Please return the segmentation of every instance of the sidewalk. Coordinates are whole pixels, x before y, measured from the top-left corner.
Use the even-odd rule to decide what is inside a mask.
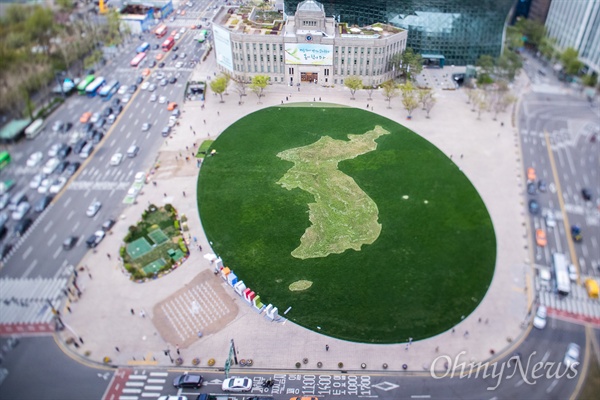
[[[467,103],[465,92],[436,89],[437,102],[428,120],[422,110],[416,110],[412,120],[407,120],[399,98],[393,99],[390,110],[382,93],[374,92],[372,100],[367,100],[367,92],[359,91],[351,101],[349,90],[340,86],[326,88],[306,83],[299,88],[273,84],[269,86],[259,105],[255,95],[249,92],[242,105],[238,105],[238,97],[231,89],[223,104],[209,92],[204,109],[191,101],[183,105],[180,123],[171,138],[166,140],[158,155],[160,166],[150,178],[158,184],[145,186],[136,204],[125,209],[113,231],[99,246],[96,253],[89,252],[80,265],[88,265],[92,278],[82,272],[77,280],[84,295],[70,306],[72,313],[60,310],[68,328],[61,333],[62,340],[76,335],[86,340],[79,348],[69,347],[73,351],[99,364],[106,355],[117,365],[153,365],[170,366],[178,347],[186,367],[194,357],[199,357],[203,368],[210,357],[216,359],[216,367],[222,367],[228,353],[231,339],[235,340],[239,359],[252,359],[256,368],[295,369],[295,363],[307,358],[309,362],[303,368],[316,369],[320,360],[323,369],[338,369],[337,362],[343,362],[346,370],[360,370],[362,362],[371,370],[381,370],[382,363],[387,363],[390,370],[401,370],[404,363],[413,371],[427,369],[436,357],[446,354],[452,358],[464,351],[461,361],[482,361],[509,349],[525,331],[522,324],[527,319],[529,310],[527,288],[531,278],[520,156],[518,135],[510,113],[501,114],[495,122],[490,114],[484,114],[480,121]],[[451,331],[412,344],[376,345],[353,343],[327,337],[300,327],[289,321],[282,323],[269,322],[246,304],[219,278],[212,274],[213,266],[202,256],[210,251],[198,214],[195,192],[198,170],[195,160],[184,161],[205,138],[213,139],[236,120],[258,109],[278,105],[288,96],[287,103],[319,101],[365,108],[367,104],[377,113],[403,124],[434,144],[456,162],[479,191],[493,220],[497,239],[497,264],[491,287],[478,308]],[[202,253],[192,243],[190,258],[179,268],[157,280],[141,284],[129,282],[115,259],[123,237],[150,203],[160,205],[171,203],[181,213],[186,215],[191,233],[202,247]],[[185,331],[185,317],[172,316],[170,321],[163,310],[177,304],[195,318],[208,318],[211,329],[202,332],[202,338]],[[194,289],[195,285],[204,285],[207,304],[202,307],[203,315],[198,313],[186,292]],[[205,79],[217,70],[213,54],[195,70],[191,79]],[[213,296],[222,296],[223,310],[214,309]],[[164,331],[177,330],[168,343]],[[109,261],[107,253],[115,255]]]

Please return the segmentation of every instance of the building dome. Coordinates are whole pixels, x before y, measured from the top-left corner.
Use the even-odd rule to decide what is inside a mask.
[[[320,3],[317,2],[313,0],[305,0],[301,2],[299,2],[297,8],[297,12],[300,11],[319,11],[324,13],[324,6]]]

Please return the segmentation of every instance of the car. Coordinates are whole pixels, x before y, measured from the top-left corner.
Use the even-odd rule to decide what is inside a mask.
[[[167,99],[166,100],[166,96],[161,96],[158,98],[158,102],[161,104],[162,104],[166,103]]]
[[[50,148],[47,153],[48,157],[55,157],[57,154],[62,144],[60,143],[54,143]]]
[[[190,1],[189,0],[186,4],[187,6],[191,8],[192,6],[193,8],[193,3]]]
[[[180,116],[180,114],[181,114],[179,109],[176,109],[172,111],[171,116],[176,117],[176,118]]]
[[[103,230],[99,230],[93,233],[86,241],[86,245],[90,248],[94,248],[102,241],[106,234]]]
[[[592,197],[592,195],[591,191],[587,188],[582,188],[581,190],[582,198],[586,201],[591,201]]]
[[[143,82],[140,87],[141,90],[147,90],[150,84],[150,82],[148,81],[144,82]]]
[[[159,44],[154,44],[152,47],[153,50],[155,50],[159,49],[160,45],[159,47]]]
[[[107,124],[111,124],[111,125],[115,122],[116,118],[116,115],[114,114],[110,114],[107,118]]]
[[[179,48],[178,46],[174,46],[172,49],[172,51],[176,52],[177,50],[178,52]]]
[[[97,144],[101,142],[104,137],[104,133],[99,131],[95,131],[92,136],[92,142],[93,144]]]
[[[154,92],[156,89],[157,88],[155,84],[150,84],[148,88],[149,93],[150,92]]]
[[[82,151],[82,149],[86,146],[87,142],[85,139],[81,138],[74,144],[73,149],[73,153],[78,154]]]
[[[153,60],[149,63],[149,68],[151,68],[155,67],[157,63],[155,62],[157,61]]]
[[[51,128],[53,132],[57,132],[63,129],[63,124],[60,120],[56,120],[58,121],[55,121]]]
[[[131,98],[131,96],[129,95],[124,95],[122,99],[122,101],[124,104],[128,103]]]
[[[186,56],[186,53],[182,53],[178,56],[183,59],[186,58],[187,54]]]
[[[49,175],[53,173],[56,169],[61,161],[57,158],[53,157],[48,160],[47,161],[42,170],[42,171],[45,175]]]
[[[173,395],[163,395],[165,396],[161,396],[156,400],[187,400],[189,399],[185,396]]]
[[[583,237],[581,232],[581,228],[577,225],[572,225],[571,228],[571,233],[572,239],[576,242],[582,242]]]
[[[163,59],[164,55],[163,53],[158,53],[157,55],[156,53],[155,60],[158,61],[159,61]]]
[[[538,182],[538,190],[543,193],[545,193],[547,190],[547,185],[545,181],[541,179]]]
[[[41,173],[37,173],[39,174],[34,175],[31,180],[29,184],[29,187],[32,189],[36,189],[38,188],[45,177],[45,175]]]
[[[144,78],[145,77],[139,76],[141,77],[136,78],[136,85],[132,85],[132,87],[135,86],[135,90],[137,90],[137,85],[141,84],[143,82]]]
[[[248,397],[244,400],[275,400],[274,397],[270,396],[254,396],[250,397]]]
[[[183,374],[174,378],[173,382],[173,386],[177,388],[192,388],[194,389],[202,387],[203,378],[201,375],[193,374]]]
[[[159,68],[161,68],[165,67],[165,63],[164,62],[160,62],[158,65]]]
[[[528,206],[530,213],[536,215],[534,214],[538,214],[540,209],[539,203],[535,200],[533,200],[533,199],[529,201]]]
[[[170,133],[171,129],[171,126],[167,126],[162,129],[161,134],[164,137],[168,137]]]
[[[157,96],[156,94],[152,94],[149,99],[150,102],[155,102],[157,100]]]
[[[177,60],[179,58],[178,54],[174,53],[176,54],[173,54],[172,59],[173,60]]]
[[[174,109],[178,107],[177,103],[175,102],[170,102],[167,107],[168,112],[169,111],[173,111]]]
[[[81,123],[85,123],[89,122],[90,118],[92,117],[92,113],[88,111],[89,112],[85,112],[81,115],[80,120]]]
[[[105,118],[101,118],[96,122],[95,126],[96,128],[100,129],[106,124],[106,120]]]
[[[70,177],[75,174],[75,173],[79,168],[81,165],[81,163],[76,161],[74,162],[70,162],[68,166],[65,171],[65,176]]]
[[[60,148],[58,150],[56,155],[57,157],[58,158],[62,160],[66,158],[71,152],[72,150],[71,146],[70,146],[66,144],[61,144]]]
[[[580,346],[575,343],[569,343],[563,360],[563,364],[569,369],[572,365],[575,369],[579,364]]]
[[[120,86],[120,87],[117,93],[117,94],[122,95],[126,94],[128,90],[128,86],[127,85],[124,85]]]
[[[60,192],[67,182],[67,178],[62,176],[56,179],[52,184],[49,189],[49,193],[56,194]]]
[[[105,231],[106,232],[110,231],[113,226],[115,225],[116,221],[113,219],[108,219],[102,224],[101,229]]]
[[[222,390],[228,392],[246,392],[252,390],[252,380],[247,377],[231,377],[223,380],[222,385]]]
[[[177,78],[173,76],[173,77],[170,78],[169,81],[170,84],[175,84],[177,82]]]
[[[182,68],[184,64],[184,63],[180,61],[176,63],[175,66],[177,68]]]
[[[78,238],[77,236],[69,236],[64,240],[62,245],[63,249],[67,251],[71,249],[77,244]]]
[[[541,305],[540,305],[537,310],[533,321],[533,326],[538,329],[544,329],[546,325],[547,321],[547,310],[545,306]]]
[[[100,119],[101,115],[99,112],[95,112],[92,116],[89,121],[90,123],[94,124]]]
[[[578,276],[576,268],[574,264],[569,264],[568,269],[569,276],[570,280],[574,282],[578,280],[577,279]]]
[[[165,78],[161,80],[159,84],[162,86],[166,86],[168,84],[168,80]]]
[[[149,130],[151,125],[148,123],[143,123],[141,128],[142,132],[145,132]]]
[[[161,79],[165,78],[165,74],[163,72],[159,71],[156,75],[156,77],[155,75],[156,80],[163,80]]]
[[[89,157],[93,152],[94,150],[94,146],[92,142],[87,142],[86,144],[79,153],[79,157],[83,159],[85,159]]]
[[[132,145],[128,148],[127,153],[127,157],[132,158],[134,158],[138,153],[140,149],[139,147],[135,145]]]
[[[291,400],[320,400],[316,397],[312,396],[304,396],[302,397],[293,397],[289,399]]]
[[[122,112],[124,107],[122,106],[124,105],[120,105],[115,108],[115,114],[118,115]],[[129,101],[129,96],[128,99]]]
[[[179,33],[181,34],[185,33],[186,30],[185,27],[181,27],[183,28],[180,28]]]
[[[100,201],[96,200],[94,200],[87,209],[86,212],[86,216],[90,217],[94,217],[98,212],[100,209],[102,205],[102,204]]]
[[[69,162],[69,161],[64,160],[62,161],[61,161],[57,168],[55,172],[59,174],[62,174],[66,169],[70,163]]]
[[[65,122],[67,123],[64,123],[61,130],[60,129],[60,133],[66,133],[73,127],[73,123],[69,122]]]
[[[530,167],[527,170],[527,180],[530,181],[535,181],[536,179],[536,173],[534,168]]]
[[[45,210],[51,202],[53,200],[53,196],[51,195],[46,195],[41,198],[35,203],[34,207],[34,211],[39,213]]]
[[[102,115],[102,117],[107,117],[113,113],[113,111],[111,107],[107,107],[103,110]]]
[[[531,182],[530,181],[527,185],[527,193],[530,195],[535,195],[537,190],[535,183]]]
[[[81,134],[79,132],[73,131],[69,136],[69,138],[68,143],[71,145],[75,144],[81,138]]]
[[[10,200],[10,196],[11,197],[9,193],[5,193],[2,195],[0,195],[0,210],[3,210],[8,204]]]
[[[31,208],[31,206],[28,201],[24,201],[19,204],[13,212],[11,216],[13,220],[19,220],[23,219],[26,214],[28,213]]]
[[[29,157],[26,163],[27,167],[34,167],[38,165],[40,165],[39,164],[43,158],[43,153],[40,151],[39,151],[32,153]]]
[[[541,229],[537,229],[536,232],[536,244],[541,247],[542,247],[546,246],[547,242],[546,233]]]
[[[0,259],[4,258],[5,257],[9,254],[13,247],[13,244],[11,243],[5,243],[0,249]]]
[[[49,178],[44,178],[46,179],[43,179],[37,189],[38,193],[43,194],[48,193],[49,189],[53,182],[53,180]]]
[[[110,164],[112,166],[119,166],[123,158],[123,154],[121,153],[116,153],[111,157]]]
[[[120,105],[120,99],[115,97],[112,101],[111,104],[112,107],[116,107]]]
[[[174,22],[175,21],[175,17],[173,16],[172,15],[169,19],[170,22]]]
[[[23,236],[23,235],[32,224],[33,222],[34,221],[30,218],[25,218],[21,220],[15,225],[14,231],[17,236]]]

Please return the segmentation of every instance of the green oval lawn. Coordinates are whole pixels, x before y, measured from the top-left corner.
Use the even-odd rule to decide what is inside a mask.
[[[483,202],[473,186],[456,165],[434,146],[411,131],[388,119],[363,110],[319,105],[320,107],[272,107],[246,116],[229,127],[211,146],[218,153],[204,161],[198,181],[198,205],[203,226],[214,250],[234,272],[266,302],[276,305],[281,313],[292,306],[286,317],[303,326],[331,336],[359,342],[392,343],[429,337],[449,329],[475,309],[487,291],[493,275],[496,256],[496,241],[491,220]],[[340,254],[301,260],[291,255],[309,224],[308,205],[315,198],[300,189],[287,190],[277,183],[294,164],[276,156],[282,151],[312,144],[324,135],[339,140],[348,140],[347,134],[361,134],[373,129],[377,124],[392,133],[377,139],[377,149],[350,160],[340,162],[339,169],[353,179],[378,206],[381,234],[371,245],[363,245],[361,251],[347,250]],[[300,280],[314,282],[308,290],[291,292],[288,285]]]

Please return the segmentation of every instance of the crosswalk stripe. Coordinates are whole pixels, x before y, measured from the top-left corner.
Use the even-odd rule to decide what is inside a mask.
[[[150,376],[166,376],[164,377],[168,376],[168,373],[166,372],[152,372],[151,371]]]
[[[149,379],[148,378],[147,383],[164,383],[167,381],[164,379]]]
[[[142,387],[146,384],[143,382],[129,382],[131,381],[125,383],[126,386],[133,386]]]
[[[145,375],[131,375],[130,374],[129,379],[138,380],[146,380],[147,378],[147,376]]]

